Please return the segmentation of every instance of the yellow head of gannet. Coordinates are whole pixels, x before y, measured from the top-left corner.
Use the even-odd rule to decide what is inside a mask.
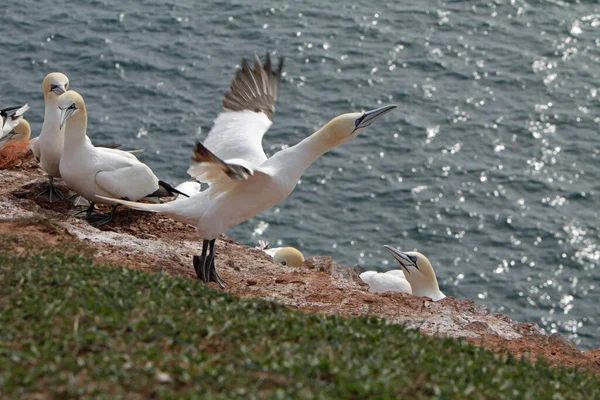
[[[25,119],[21,119],[18,125],[7,135],[0,139],[0,169],[8,168],[14,165],[17,161],[25,156],[29,149],[29,143],[31,131],[30,125]]]
[[[28,144],[31,136],[31,129],[30,125],[28,121],[23,118],[18,125],[13,129],[14,133],[11,138],[11,142],[19,143],[24,144]]]
[[[436,302],[446,297],[439,289],[435,272],[429,260],[422,254],[418,252],[403,252],[386,244],[384,247],[389,251],[397,262],[401,265],[404,270],[404,274],[411,286],[413,296],[429,297]]]
[[[304,257],[302,253],[298,250],[292,247],[285,247],[278,250],[273,256],[273,262],[293,267],[299,267],[304,261]]]
[[[45,78],[42,85],[45,98],[50,98],[53,96],[60,96],[68,90],[69,84],[69,80],[67,76],[59,72],[54,72],[48,74]]]
[[[59,126],[61,130],[68,119],[71,119],[77,116],[76,120],[82,120],[78,123],[87,123],[87,114],[84,100],[80,94],[72,90],[69,90],[58,98],[58,106],[61,114]]]

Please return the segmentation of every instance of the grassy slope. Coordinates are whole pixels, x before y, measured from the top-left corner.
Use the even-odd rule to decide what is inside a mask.
[[[304,314],[268,302],[242,300],[205,288],[198,282],[136,272],[131,270],[94,267],[89,258],[52,255],[23,258],[0,256],[0,395],[12,398],[35,394],[47,395],[57,398],[85,396],[144,398],[151,396],[209,398],[250,397],[411,398],[503,398],[550,398],[558,391],[566,398],[600,398],[600,386],[598,378],[570,370],[558,370],[511,359],[504,360],[488,351],[453,340],[432,338],[372,319],[347,319]]]

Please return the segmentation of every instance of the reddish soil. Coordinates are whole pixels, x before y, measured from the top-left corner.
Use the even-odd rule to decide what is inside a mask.
[[[271,258],[261,251],[242,245],[223,236],[216,242],[216,257],[217,269],[228,284],[224,291],[242,297],[254,297],[273,301],[307,312],[342,315],[349,317],[370,315],[384,318],[392,323],[403,323],[428,335],[460,338],[498,353],[526,357],[532,360],[545,358],[551,365],[582,368],[600,375],[600,349],[582,352],[559,334],[547,335],[534,323],[515,322],[505,315],[489,313],[486,307],[469,300],[447,298],[438,302],[401,293],[374,294],[367,291],[367,287],[351,268],[336,264],[330,257],[312,257],[297,269],[272,263]],[[97,229],[71,215],[83,208],[76,207],[69,201],[59,201],[51,204],[34,196],[44,187],[46,179],[33,160],[27,158],[11,169],[0,171],[0,251],[21,254],[35,253],[57,247],[64,250],[92,254],[97,263],[111,263],[152,273],[161,273],[195,280],[192,264],[192,256],[199,253],[201,240],[195,233],[194,228],[156,214],[121,209],[112,225]],[[65,194],[69,191],[61,184]]]

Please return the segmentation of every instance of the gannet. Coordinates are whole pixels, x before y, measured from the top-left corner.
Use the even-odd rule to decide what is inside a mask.
[[[67,185],[91,203],[86,213],[86,218],[90,219],[95,203],[113,204],[113,208],[109,216],[101,216],[92,218],[97,226],[104,225],[113,219],[117,203],[105,199],[109,197],[136,200],[149,196],[161,196],[161,190],[165,190],[172,195],[176,190],[166,183],[159,180],[148,166],[142,163],[131,153],[114,149],[96,147],[86,138],[87,122],[87,112],[83,98],[75,91],[69,90],[58,98],[57,106],[60,111],[59,130],[64,129],[64,150],[59,162],[60,175]]]
[[[20,122],[11,132],[0,139],[0,169],[8,168],[16,163],[16,161],[24,157],[29,150],[29,146],[31,130],[29,123],[24,118]]]
[[[435,272],[428,259],[422,254],[418,252],[403,252],[393,247],[386,245],[385,247],[404,270],[393,270],[383,273],[379,273],[375,271],[367,271],[360,274],[361,279],[369,285],[369,291],[377,293],[388,292],[402,292],[411,294],[422,297],[430,297],[433,301],[437,301],[447,297],[440,291]]]
[[[261,250],[268,255],[272,257],[274,263],[285,265],[293,267],[299,267],[303,263],[305,259],[303,254],[297,249],[293,247],[287,247],[269,248],[269,244],[267,242],[260,240],[257,248]]]
[[[268,53],[264,66],[256,56],[253,69],[244,58],[230,88],[223,101],[224,110],[217,116],[204,144],[198,143],[194,150],[194,164],[186,171],[195,179],[209,184],[209,188],[188,198],[162,204],[144,204],[114,199],[107,199],[136,209],[163,213],[176,220],[196,226],[197,232],[203,239],[202,256],[194,256],[194,267],[198,278],[205,282],[215,281],[223,288],[225,283],[217,273],[214,261],[214,247],[216,238],[228,229],[241,223],[281,202],[290,195],[305,170],[322,155],[335,147],[353,139],[374,121],[398,106],[392,105],[370,111],[345,114],[336,117],[310,136],[295,145],[280,151],[267,159],[262,146],[262,137],[272,124],[283,65],[281,58],[277,69],[273,69]]]
[[[18,125],[14,127],[14,129],[6,135],[0,138],[0,149],[4,148],[9,145],[13,144],[17,144],[21,147],[27,148],[29,144],[31,132],[31,128],[29,123],[26,119],[21,119]]]
[[[59,127],[60,121],[60,111],[58,108],[58,97],[67,91],[69,86],[69,80],[67,76],[58,72],[54,72],[47,75],[43,81],[42,85],[45,105],[44,120],[40,134],[34,141],[32,147],[32,151],[34,155],[39,161],[40,166],[49,176],[49,187],[37,195],[37,198],[43,194],[48,193],[48,199],[51,203],[53,195],[62,200],[64,196],[54,185],[54,178],[61,178],[59,167],[60,161],[64,145],[64,129]]]
[[[11,107],[0,110],[0,139],[12,132],[15,127],[19,124],[23,117],[23,115],[29,108],[28,104],[21,106]]]

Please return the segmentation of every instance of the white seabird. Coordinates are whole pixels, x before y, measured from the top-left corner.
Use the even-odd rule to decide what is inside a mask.
[[[258,249],[261,250],[272,258],[274,263],[279,264],[285,265],[293,267],[299,267],[303,263],[305,259],[303,254],[297,249],[293,247],[287,247],[269,248],[269,244],[267,242],[260,240],[259,243]]]
[[[18,125],[9,133],[0,139],[0,169],[8,168],[14,165],[17,161],[25,156],[29,150],[30,146],[30,139],[31,129],[29,123],[23,118]]]
[[[23,115],[29,108],[28,104],[21,106],[11,107],[0,110],[0,139],[1,139],[10,133],[22,121]]]
[[[400,292],[407,293],[422,297],[429,297],[435,302],[447,297],[440,291],[435,272],[428,259],[422,254],[418,252],[403,252],[395,248],[386,245],[385,247],[404,270],[392,270],[382,273],[374,271],[366,271],[360,274],[361,279],[369,285],[369,291],[377,293],[390,292]]]
[[[272,124],[283,65],[282,58],[277,69],[273,69],[268,53],[263,67],[257,56],[252,69],[244,58],[242,65],[223,100],[224,110],[217,116],[204,144],[197,143],[194,153],[196,163],[188,169],[188,173],[199,181],[209,183],[209,188],[189,198],[162,204],[143,204],[114,199],[110,199],[135,209],[164,213],[176,220],[196,226],[198,234],[203,238],[202,256],[194,258],[194,267],[198,278],[205,282],[214,281],[224,288],[224,283],[216,271],[214,260],[214,247],[216,238],[228,229],[245,221],[279,203],[289,196],[306,169],[322,155],[335,147],[353,139],[374,121],[398,106],[390,105],[366,112],[343,114],[333,119],[316,132],[295,145],[280,151],[268,159],[262,147],[262,137]]]
[[[17,144],[26,148],[27,148],[30,140],[31,128],[29,122],[25,119],[21,119],[18,125],[14,127],[14,129],[0,139],[0,149],[2,149],[9,145],[13,144]]]
[[[61,178],[59,167],[60,161],[64,146],[64,128],[60,128],[60,111],[58,108],[58,100],[59,96],[66,92],[69,86],[69,80],[67,76],[58,72],[54,72],[47,75],[44,80],[42,85],[45,105],[44,119],[40,135],[34,141],[32,147],[32,151],[34,155],[39,161],[40,166],[49,176],[49,187],[37,195],[37,198],[43,194],[48,193],[48,199],[51,203],[53,195],[62,200],[64,196],[54,185],[54,178]]]
[[[86,213],[86,219],[93,219],[96,226],[104,225],[113,219],[117,203],[106,199],[108,197],[136,200],[149,196],[160,196],[162,188],[172,195],[177,192],[174,188],[158,179],[149,167],[142,163],[131,153],[114,149],[95,147],[87,138],[87,112],[83,98],[76,92],[71,90],[60,96],[57,105],[60,112],[59,130],[64,128],[64,150],[59,162],[60,175],[67,185],[91,203]],[[113,204],[110,216],[91,217],[95,203]]]

